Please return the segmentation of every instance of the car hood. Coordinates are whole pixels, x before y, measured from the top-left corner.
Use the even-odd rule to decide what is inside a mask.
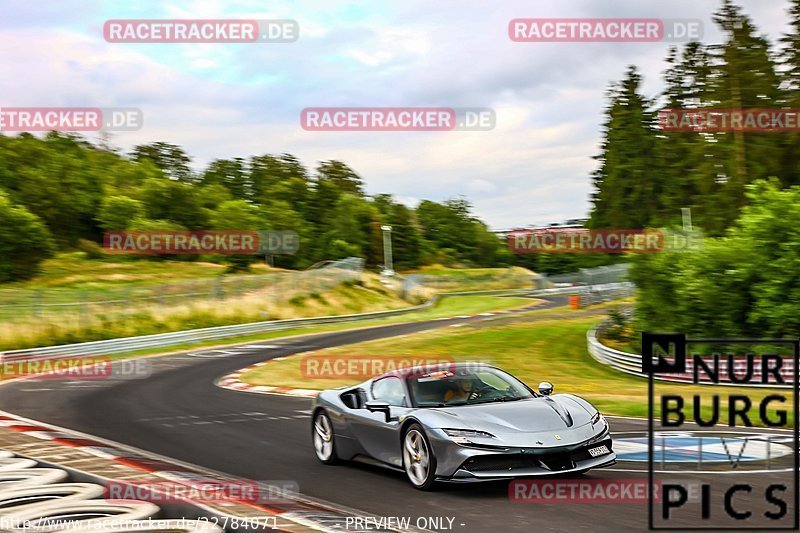
[[[572,395],[562,394],[548,397],[540,397],[522,400],[450,407],[437,409],[443,416],[442,423],[451,423],[448,427],[481,430],[498,436],[509,433],[553,431],[562,431],[588,424],[596,411],[589,403]]]

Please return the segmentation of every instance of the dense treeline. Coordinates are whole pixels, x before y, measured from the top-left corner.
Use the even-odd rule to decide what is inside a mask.
[[[101,242],[104,230],[147,230],[258,229],[295,230],[301,235],[301,245],[298,255],[277,257],[279,267],[303,268],[321,260],[357,256],[366,258],[368,266],[383,263],[381,224],[391,224],[395,267],[410,268],[429,263],[463,263],[481,266],[509,265],[513,258],[500,240],[472,214],[470,204],[462,198],[439,203],[425,200],[415,210],[395,201],[390,195],[366,196],[360,175],[341,161],[322,161],[312,172],[291,154],[257,156],[213,161],[202,172],[192,172],[190,157],[178,146],[161,142],[136,147],[125,156],[108,147],[94,144],[79,136],[52,132],[41,138],[25,133],[15,137],[0,136],[0,282],[35,275],[37,263],[55,251]],[[242,262],[260,260],[255,256],[222,258],[242,267]]]
[[[783,188],[800,183],[800,136],[796,133],[708,132],[667,132],[658,127],[658,114],[661,110],[695,108],[731,109],[754,108],[800,108],[800,0],[792,0],[789,11],[791,30],[775,47],[759,32],[752,20],[729,0],[724,0],[713,18],[726,38],[723,44],[690,43],[670,51],[664,76],[664,91],[658,98],[649,99],[640,92],[641,77],[636,67],[629,68],[624,79],[610,88],[604,126],[604,137],[594,178],[595,191],[590,224],[596,228],[643,228],[681,225],[681,207],[692,207],[693,222],[708,235],[719,236],[732,224],[747,201],[745,186],[759,179],[777,177]]]
[[[702,250],[690,253],[671,253],[638,258],[630,274],[640,290],[636,306],[637,329],[716,337],[775,337],[800,335],[800,322],[796,313],[800,300],[800,157],[800,136],[796,133],[670,133],[659,131],[653,122],[656,109],[638,93],[639,75],[632,67],[625,80],[611,91],[603,148],[595,181],[597,188],[591,222],[597,227],[636,227],[680,225],[680,207],[691,207],[695,225],[716,238],[706,238]],[[662,107],[771,108],[800,108],[800,0],[792,0],[789,11],[791,30],[774,49],[743,12],[726,0],[714,19],[728,37],[723,45],[690,44],[670,54]]]
[[[638,329],[660,332],[681,332],[700,337],[787,337],[800,335],[800,281],[797,275],[800,267],[800,185],[781,190],[780,181],[758,181],[745,187],[748,203],[734,226],[721,238],[707,239],[702,250],[690,253],[657,254],[637,262],[630,273],[639,290],[636,307]]]

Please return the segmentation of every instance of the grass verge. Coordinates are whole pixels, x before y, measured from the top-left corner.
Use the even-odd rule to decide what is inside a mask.
[[[603,318],[604,307],[598,307],[595,313],[563,309],[528,313],[529,320],[494,324],[483,324],[423,332],[415,335],[369,342],[314,352],[314,357],[377,357],[410,358],[433,357],[461,360],[483,360],[505,369],[535,388],[540,381],[552,381],[557,392],[574,393],[590,401],[607,415],[647,417],[647,383],[645,379],[618,372],[595,361],[586,350],[585,332]],[[260,367],[243,375],[242,379],[250,384],[310,388],[329,388],[360,383],[363,377],[338,376],[332,379],[320,378],[310,379],[301,375],[302,354]],[[713,393],[720,394],[720,388],[685,384],[656,383],[656,395],[675,393],[690,399],[696,395],[701,399],[701,415],[709,417]],[[754,404],[750,414],[757,424],[758,403],[776,390],[761,388],[723,389],[722,400],[726,400],[728,394],[746,394]],[[776,407],[792,408],[773,403],[768,409],[773,417]],[[721,413],[727,418],[726,401],[721,401]],[[686,407],[687,415],[692,416],[691,407]]]
[[[339,324],[300,327],[237,337],[226,340],[215,340],[199,343],[176,345],[166,352],[161,348],[154,348],[119,354],[112,354],[102,358],[110,360],[123,360],[137,357],[162,356],[197,350],[229,346],[246,343],[276,339],[288,339],[306,335],[408,322],[428,320],[462,314],[474,314],[479,312],[509,310],[529,305],[533,302],[528,298],[500,298],[492,296],[469,295],[442,298],[435,306],[422,310],[380,319],[365,319]]]
[[[358,284],[349,282],[324,290],[302,292],[288,300],[275,299],[275,289],[267,287],[223,300],[210,299],[171,305],[149,305],[133,309],[126,308],[123,302],[119,313],[77,314],[71,318],[65,315],[54,322],[32,318],[19,322],[7,322],[0,324],[0,345],[5,349],[16,349],[84,342],[261,321],[294,318],[353,314],[410,307],[408,303],[380,283],[377,275],[365,273]]]

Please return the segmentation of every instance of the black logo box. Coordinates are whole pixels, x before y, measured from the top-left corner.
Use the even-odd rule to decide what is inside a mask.
[[[799,422],[800,408],[798,395],[800,383],[798,366],[800,362],[800,339],[770,338],[700,338],[688,339],[685,334],[666,334],[642,332],[642,371],[648,376],[648,529],[662,531],[730,531],[738,529],[752,531],[800,530],[800,470],[798,460],[800,453],[800,426]],[[654,382],[655,374],[681,374],[686,372],[686,359],[690,344],[751,344],[784,344],[792,347],[793,361],[792,391],[793,395],[793,437],[794,445],[793,462],[794,502],[793,524],[785,527],[748,527],[744,528],[718,527],[655,527],[653,514],[654,460]],[[658,361],[654,364],[655,346],[665,354],[669,354],[671,345],[674,361],[669,361],[658,355]]]

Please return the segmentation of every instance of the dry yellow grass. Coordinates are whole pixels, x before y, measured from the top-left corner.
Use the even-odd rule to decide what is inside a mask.
[[[349,284],[318,292],[303,294],[302,286],[293,291],[287,290],[277,294],[268,288],[252,291],[241,296],[222,300],[208,299],[163,306],[156,302],[129,307],[122,304],[110,311],[105,307],[105,313],[96,313],[67,312],[61,313],[50,322],[34,319],[0,324],[0,349],[22,348],[146,334],[257,321],[358,313],[407,307],[411,304],[382,286],[377,275],[365,273],[360,281],[364,286]]]

